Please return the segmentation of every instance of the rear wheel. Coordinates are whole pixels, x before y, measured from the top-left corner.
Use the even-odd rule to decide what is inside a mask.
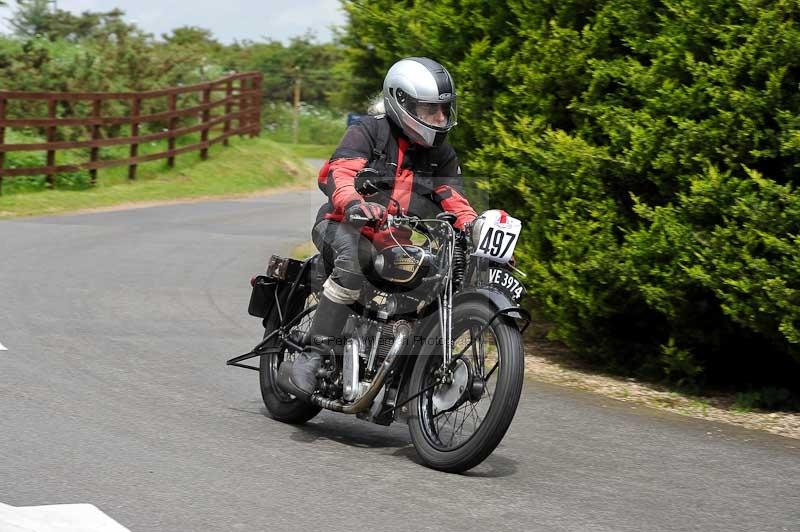
[[[418,357],[409,384],[409,394],[424,392],[410,402],[409,428],[412,440],[420,457],[428,467],[449,472],[463,472],[476,466],[489,456],[501,441],[510,425],[517,407],[523,382],[524,362],[521,335],[513,320],[505,316],[499,316],[486,328],[495,311],[489,304],[481,301],[472,301],[457,306],[453,311],[454,357],[467,347],[461,358],[457,360],[445,383],[437,384],[443,363],[441,346],[432,347]]]
[[[285,348],[280,349],[281,342],[276,336],[264,348],[275,350],[273,354],[261,355],[259,375],[261,394],[269,416],[278,421],[293,424],[302,424],[316,416],[321,409],[283,391],[277,384],[278,369],[285,360],[292,360],[297,355]],[[312,293],[295,297],[295,303],[288,306],[289,315],[294,316],[306,310],[318,302],[317,294]],[[303,334],[309,329],[314,315],[313,310],[302,317],[300,321],[293,329]],[[279,319],[277,312],[273,311],[272,315],[268,318],[265,330],[265,337],[279,326]]]

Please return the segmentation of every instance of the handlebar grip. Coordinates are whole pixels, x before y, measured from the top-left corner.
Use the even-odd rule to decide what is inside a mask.
[[[365,226],[371,225],[376,228],[376,229],[382,225],[382,221],[373,219],[368,217],[357,214],[354,214],[347,217],[347,221],[354,227],[359,229]]]

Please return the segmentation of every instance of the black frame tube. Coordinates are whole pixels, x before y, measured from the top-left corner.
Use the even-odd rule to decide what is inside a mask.
[[[293,326],[303,317],[316,309],[318,305],[311,305],[289,321],[286,325],[274,330],[267,336],[248,353],[235,357],[227,361],[226,365],[241,367],[248,369],[258,370],[259,368],[251,366],[240,364],[242,361],[259,356],[273,353],[262,351],[263,346],[276,335]],[[302,350],[303,347],[282,337],[282,342],[296,350]],[[276,353],[282,351],[282,346],[275,348]]]
[[[275,335],[281,334],[282,344],[275,348],[275,353],[280,353],[283,349],[284,345],[288,345],[293,349],[298,350],[302,350],[302,346],[290,341],[283,337],[285,330],[293,326],[303,317],[317,308],[317,305],[310,306],[293,317],[286,323],[287,316],[281,307],[281,302],[278,296],[278,290],[275,290],[274,295],[276,299],[276,309],[278,313],[279,322],[279,326],[271,332],[249,352],[226,361],[226,365],[234,366],[252,370],[260,371],[259,367],[240,363],[258,356],[274,353],[262,351],[263,346],[275,337]],[[304,261],[298,274],[292,283],[288,294],[283,303],[287,309],[311,262],[311,259]]]

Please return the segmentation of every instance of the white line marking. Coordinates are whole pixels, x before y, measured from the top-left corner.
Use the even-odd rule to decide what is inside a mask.
[[[27,507],[14,507],[0,503],[0,531],[33,532],[131,532],[127,528],[119,524],[92,504],[69,504]]]
[[[0,351],[3,351],[8,349],[1,343],[0,344]]]

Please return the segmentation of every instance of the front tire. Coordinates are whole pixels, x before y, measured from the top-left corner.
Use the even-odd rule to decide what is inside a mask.
[[[450,385],[441,384],[423,393],[410,402],[409,428],[412,441],[421,460],[431,468],[447,472],[459,473],[475,467],[488,457],[501,441],[510,425],[519,401],[524,377],[524,357],[521,335],[514,321],[502,314],[479,336],[480,329],[489,322],[496,309],[484,301],[471,301],[457,306],[453,311],[453,357],[469,344],[472,338],[477,338],[473,347],[465,352],[459,364],[460,376]],[[409,384],[409,396],[418,393],[436,383],[435,373],[442,365],[441,345],[428,347],[417,359]],[[467,391],[463,394],[450,387],[459,385],[465,374],[469,375]]]
[[[307,422],[318,414],[321,408],[311,404],[283,391],[277,384],[278,369],[283,361],[296,356],[285,347],[280,353],[260,356],[259,378],[262,397],[269,416],[275,420],[290,424],[301,424]],[[289,316],[293,316],[318,302],[314,293],[297,298],[297,303],[289,306]],[[279,326],[279,317],[274,310],[266,322],[265,331],[265,337]],[[309,327],[314,315],[313,311],[303,317],[298,325],[293,329],[305,332]],[[281,341],[275,337],[265,348],[280,348]]]

